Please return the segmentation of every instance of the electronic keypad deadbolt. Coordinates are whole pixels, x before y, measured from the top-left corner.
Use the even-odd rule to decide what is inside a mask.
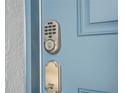
[[[61,40],[60,29],[60,25],[57,21],[53,20],[49,21],[48,22],[44,27],[44,45],[45,49],[48,53],[55,54],[60,50],[61,44]]]

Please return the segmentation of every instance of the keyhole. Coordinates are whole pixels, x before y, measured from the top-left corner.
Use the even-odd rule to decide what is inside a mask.
[[[52,90],[54,86],[54,84],[50,84],[49,82],[48,86],[50,86],[48,88]]]

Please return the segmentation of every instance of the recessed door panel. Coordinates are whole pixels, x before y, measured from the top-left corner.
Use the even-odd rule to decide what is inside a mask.
[[[78,25],[77,23],[78,27],[78,34],[79,36],[90,35],[95,35],[108,34],[117,33],[117,5],[116,1],[118,0],[108,0],[110,1],[104,0],[77,0],[77,17],[78,21],[77,19]],[[112,10],[111,8],[112,6]]]
[[[118,8],[117,7],[118,3],[117,0],[89,0],[90,14],[90,23],[102,22],[109,21],[116,21],[118,18],[117,19],[118,15],[117,17],[118,13],[117,15],[118,9],[117,11]]]

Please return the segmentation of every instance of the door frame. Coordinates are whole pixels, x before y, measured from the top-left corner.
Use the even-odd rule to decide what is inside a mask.
[[[25,85],[26,89],[25,92],[28,93],[41,93],[41,83],[42,85],[41,80],[41,73],[40,75],[42,67],[41,62],[41,37],[40,39],[41,35],[41,1],[43,0],[25,0],[25,35],[26,43],[25,41],[26,50],[25,48],[26,55],[25,59],[26,63],[26,67],[25,70],[26,68],[25,74],[26,78]]]

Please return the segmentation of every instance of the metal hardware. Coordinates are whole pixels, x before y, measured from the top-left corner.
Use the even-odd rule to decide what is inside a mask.
[[[53,40],[47,40],[45,43],[45,48],[49,51],[53,50],[55,48],[55,44]]]
[[[45,68],[45,86],[48,93],[60,93],[61,91],[61,86],[60,82],[61,84],[60,79],[60,65],[56,62],[54,60],[50,60],[52,61],[49,61]]]
[[[50,21],[44,26],[44,46],[47,52],[53,54],[57,53],[59,51],[61,44],[61,40],[59,39],[61,39],[60,35],[61,37],[60,32],[60,26],[58,22],[56,21],[52,21],[54,20]]]

